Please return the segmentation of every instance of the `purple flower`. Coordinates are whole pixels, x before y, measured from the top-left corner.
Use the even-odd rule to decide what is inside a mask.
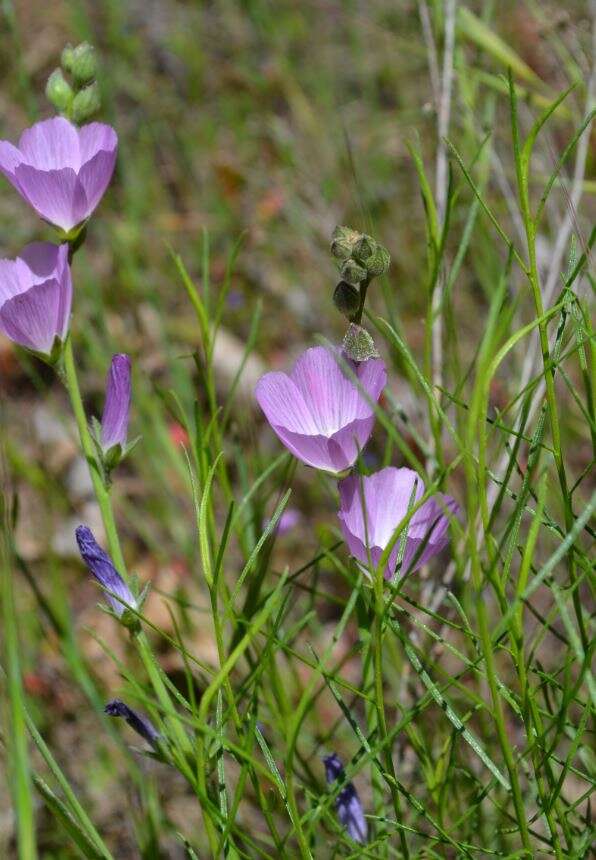
[[[368,476],[351,475],[339,483],[340,501],[339,517],[343,533],[351,554],[364,565],[368,566],[367,537],[372,564],[376,566],[399,524],[406,517],[414,488],[413,506],[423,495],[425,489],[421,478],[411,469],[388,467]],[[413,563],[412,571],[416,570],[444,548],[448,542],[447,530],[449,518],[446,512],[455,515],[459,509],[457,503],[449,496],[438,494],[426,501],[412,516],[407,527],[407,537],[401,568],[405,573]],[[395,574],[400,542],[404,537],[400,537],[390,553],[384,577],[391,580]],[[366,509],[366,535],[363,509]]]
[[[130,590],[116,569],[111,559],[97,543],[91,531],[88,527],[81,525],[76,530],[76,537],[82,559],[97,582],[108,592],[106,596],[115,614],[120,618],[127,608],[126,604],[134,608],[138,606]]]
[[[290,375],[280,372],[267,373],[259,381],[256,388],[256,397],[272,428],[286,447],[299,459],[308,465],[334,473],[339,473],[351,467],[371,434],[374,423],[374,411],[363,392],[373,401],[378,400],[386,382],[385,366],[381,360],[372,359],[358,364],[348,361],[363,391],[343,372],[337,352],[323,347],[316,347],[307,350],[298,360]]]
[[[20,345],[43,355],[51,356],[56,339],[64,342],[68,331],[72,299],[72,286],[70,269],[68,263],[68,244],[58,245],[40,242],[27,245],[15,260],[7,259],[0,260],[0,331],[12,340]]]
[[[101,446],[105,455],[111,448],[119,445],[123,450],[126,444],[131,398],[131,362],[129,356],[125,354],[115,354],[112,359],[106,382],[106,396],[101,425]]]
[[[123,702],[119,700],[115,699],[106,704],[104,710],[105,714],[114,717],[122,717],[134,731],[142,737],[152,746],[156,749],[161,737],[148,718],[136,712]]]
[[[112,127],[99,123],[92,123],[78,128],[62,116],[39,122],[23,132],[17,147],[7,141],[0,141],[0,169],[21,195],[43,219],[67,232],[83,222],[90,216],[100,201],[110,181],[115,165],[117,150],[117,135]]]
[[[348,834],[354,841],[363,844],[367,842],[368,829],[362,806],[355,788],[350,781],[343,785],[336,798],[336,808],[340,822],[345,827]],[[345,773],[342,762],[337,754],[333,753],[323,759],[325,767],[327,784],[331,784],[336,781],[345,782]]]

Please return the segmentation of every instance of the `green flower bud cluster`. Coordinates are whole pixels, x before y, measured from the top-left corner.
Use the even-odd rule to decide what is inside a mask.
[[[333,299],[337,309],[349,319],[359,323],[363,304],[363,295],[372,279],[387,272],[390,264],[390,256],[386,248],[368,235],[344,226],[338,226],[333,233],[331,245],[331,252],[338,261],[341,280],[335,290]]]
[[[333,233],[331,245],[331,252],[338,261],[341,280],[334,290],[333,299],[335,306],[350,322],[343,344],[344,353],[354,361],[361,362],[378,355],[372,337],[361,325],[367,290],[372,279],[386,273],[390,264],[390,256],[387,249],[370,236],[344,226],[338,226]]]
[[[96,80],[97,68],[97,55],[94,47],[86,41],[75,47],[67,45],[61,54],[61,66],[53,71],[49,77],[46,86],[46,96],[53,106],[62,114],[77,124],[85,122],[99,110],[101,103],[99,88]]]
[[[370,279],[386,273],[390,263],[390,256],[386,248],[368,235],[344,226],[338,226],[333,233],[331,245],[331,252],[340,262],[340,271],[344,279],[352,283],[360,282],[366,278]],[[344,277],[344,269],[351,273],[353,280],[348,277]]]

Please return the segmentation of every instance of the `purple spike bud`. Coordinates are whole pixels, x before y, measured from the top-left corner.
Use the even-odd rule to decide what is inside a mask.
[[[125,354],[115,354],[112,359],[106,382],[106,393],[105,402],[101,425],[101,447],[105,455],[113,447],[119,445],[123,450],[126,444],[131,400],[131,362],[129,356]]]
[[[68,233],[88,219],[100,201],[111,179],[115,164],[118,144],[116,132],[108,125],[94,122],[79,128],[63,117],[57,117],[36,123],[22,133],[17,147],[7,141],[0,141],[0,170],[40,217]]]
[[[5,259],[0,260],[0,331],[16,343],[26,348],[48,357],[52,357],[56,342],[64,342],[68,332],[72,299],[72,286],[70,268],[68,264],[68,244],[58,246],[50,243],[39,242],[29,244],[15,260]]]
[[[336,474],[348,469],[355,463],[360,449],[366,444],[374,426],[374,411],[369,401],[378,401],[386,382],[385,366],[381,360],[372,359],[357,364],[344,359],[351,367],[359,386],[343,370],[337,350],[316,347],[307,350],[299,359],[289,375],[281,372],[266,373],[258,382],[255,394],[261,408],[274,431],[289,451],[306,464]]]
[[[369,551],[372,564],[376,566],[399,524],[407,515],[411,498],[413,506],[423,495],[425,490],[423,480],[411,469],[387,467],[369,476],[351,475],[339,483],[340,503],[339,517],[343,533],[351,555],[368,568]],[[447,545],[449,538],[447,530],[450,518],[458,513],[459,507],[451,496],[436,494],[419,507],[412,516],[407,527],[406,544],[401,563],[401,571],[412,572],[420,567],[438,553]],[[385,571],[385,578],[390,579],[395,575],[401,537],[391,551]]]
[[[335,802],[339,820],[345,828],[348,835],[355,841],[362,844],[367,843],[368,829],[363,809],[354,785],[350,782],[345,782],[345,773],[343,765],[338,755],[333,753],[323,759],[326,772],[326,779],[328,784],[335,782],[345,783],[339,792]]]
[[[128,606],[137,609],[137,603],[130,590],[116,569],[111,559],[97,543],[91,531],[88,527],[81,525],[76,530],[76,537],[82,559],[97,582],[108,592],[106,596],[115,614],[120,618]]]
[[[161,737],[148,718],[140,714],[132,709],[122,701],[115,699],[106,704],[104,711],[106,715],[124,718],[128,725],[152,746],[157,749]]]

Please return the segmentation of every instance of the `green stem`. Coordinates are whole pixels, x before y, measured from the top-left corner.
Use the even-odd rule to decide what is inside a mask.
[[[78,381],[75,365],[70,334],[65,344],[63,355],[64,378],[77,425],[82,448],[87,463],[95,494],[100,510],[111,557],[122,575],[126,578],[126,567],[118,535],[112,508],[109,490],[104,481],[102,470],[98,462],[96,449],[89,430]]]
[[[360,304],[355,314],[350,319],[351,322],[360,326],[364,310],[367,292],[370,282],[370,277],[360,283]]]
[[[373,651],[375,694],[379,740],[384,742],[388,737],[387,723],[384,702],[383,667],[383,622],[385,615],[385,604],[383,592],[384,580],[382,570],[375,571],[375,607]],[[393,744],[383,742],[385,766],[389,774],[393,778],[390,787],[396,822],[401,823],[401,807],[392,752]],[[404,830],[400,826],[399,831],[400,846],[404,860],[408,860],[409,852]]]
[[[477,612],[479,624],[481,645],[486,669],[486,674],[492,701],[492,713],[501,749],[510,778],[513,801],[523,846],[530,857],[534,856],[530,841],[528,823],[520,784],[518,771],[505,722],[495,664],[491,637],[488,625],[486,607],[479,587],[476,591],[477,603]]]
[[[572,529],[575,521],[570,501],[562,449],[560,426],[556,401],[555,382],[556,365],[551,362],[547,326],[547,322],[544,318],[544,311],[541,286],[536,253],[536,223],[531,212],[529,189],[529,173],[531,154],[531,148],[526,152],[527,146],[521,152],[515,92],[511,84],[511,118],[517,182],[520,206],[526,236],[529,264],[526,274],[530,283],[536,315],[540,321],[538,326],[551,434],[555,464],[560,486],[564,511],[565,526],[568,533]],[[586,654],[589,647],[589,638],[586,631],[575,569],[575,558],[573,546],[571,546],[567,558],[573,605],[583,649]]]

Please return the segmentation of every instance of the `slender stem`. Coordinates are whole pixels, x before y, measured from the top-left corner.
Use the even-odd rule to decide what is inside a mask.
[[[575,520],[570,501],[563,455],[555,388],[556,365],[551,362],[547,327],[547,323],[544,319],[544,305],[536,252],[536,222],[532,216],[529,191],[529,171],[531,151],[522,156],[521,152],[515,92],[511,87],[511,119],[519,200],[526,237],[529,263],[529,267],[526,272],[531,288],[537,318],[541,320],[538,326],[548,409],[555,464],[561,490],[566,530],[571,531]],[[572,599],[583,649],[587,653],[589,646],[589,638],[586,632],[575,570],[575,558],[573,546],[571,546],[567,558],[569,577],[572,589]]]
[[[375,608],[373,654],[375,689],[375,699],[379,736],[379,740],[385,741],[388,736],[384,699],[383,670],[383,622],[385,615],[385,604],[383,592],[383,570],[375,571]],[[401,822],[401,807],[392,753],[392,744],[384,742],[384,754],[385,766],[388,772],[393,779],[390,786],[396,821]],[[399,827],[399,837],[401,850],[404,860],[408,860],[409,854],[405,833],[403,829]]]
[[[360,285],[360,304],[355,314],[351,317],[350,321],[360,326],[364,310],[367,292],[370,282],[370,278],[366,278]]]
[[[484,579],[477,544],[477,530],[474,517],[470,517],[468,529],[468,546],[471,570],[471,578],[474,594],[479,629],[481,650],[486,669],[486,676],[490,692],[492,704],[491,715],[493,719],[502,753],[510,779],[512,796],[516,817],[523,846],[529,857],[533,856],[529,833],[528,822],[521,789],[517,764],[510,743],[504,715],[493,650],[493,644],[488,622],[487,610],[483,595]],[[477,475],[472,457],[468,456],[465,461],[465,466],[468,500],[468,511],[478,511]],[[474,448],[474,425],[471,421],[469,427],[468,449],[470,453]]]
[[[108,544],[111,556],[120,573],[126,578],[126,567],[118,535],[111,502],[109,490],[105,484],[101,468],[98,462],[95,447],[89,429],[80,390],[75,366],[71,340],[69,335],[64,348],[63,359],[64,377],[77,425],[82,448],[87,463],[95,494],[100,510]]]
[[[477,613],[479,624],[480,638],[492,703],[492,712],[497,734],[510,779],[513,801],[523,846],[531,857],[533,853],[530,841],[528,823],[520,783],[517,765],[509,740],[509,735],[505,722],[500,691],[496,672],[491,634],[489,630],[486,606],[479,587],[477,591]]]

